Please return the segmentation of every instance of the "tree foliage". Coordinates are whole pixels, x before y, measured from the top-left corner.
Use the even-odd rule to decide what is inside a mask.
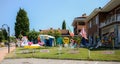
[[[3,32],[1,30],[0,33],[0,41],[1,43],[4,38]]]
[[[15,28],[14,27],[15,31],[15,35],[18,39],[18,37],[21,33],[23,36],[26,36],[29,31],[29,20],[27,14],[27,12],[23,9],[20,8],[19,12],[18,12],[16,17]]]
[[[54,34],[53,30],[49,30],[51,31],[48,31],[48,35],[54,36]]]
[[[38,37],[40,33],[36,31],[34,29],[30,31],[27,36],[28,36],[28,40],[31,41],[33,41],[37,40]]]
[[[60,32],[57,30],[55,30],[54,33],[54,35],[56,39],[61,36],[61,32]]]
[[[10,36],[10,41],[16,43],[17,41],[15,37],[14,36]]]
[[[77,36],[73,38],[79,45],[81,42],[82,37],[81,36]]]
[[[55,36],[53,37],[57,38],[61,36],[61,32],[58,31],[60,30],[52,30],[54,31],[50,30],[48,33],[48,35]]]
[[[62,24],[62,29],[65,29],[66,31],[66,24],[65,19]]]
[[[8,40],[8,34],[6,30],[7,29],[2,29],[2,30],[4,37],[5,40]]]

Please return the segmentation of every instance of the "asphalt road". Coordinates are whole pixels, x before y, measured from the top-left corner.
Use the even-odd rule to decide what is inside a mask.
[[[85,61],[71,60],[62,60],[48,59],[40,59],[31,58],[27,59],[4,59],[0,64],[120,64],[120,62],[112,62],[98,61]]]

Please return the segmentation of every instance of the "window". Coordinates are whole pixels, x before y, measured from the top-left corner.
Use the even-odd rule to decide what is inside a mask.
[[[113,14],[109,13],[106,18],[105,24],[107,24],[112,21],[112,15]]]
[[[89,27],[91,28],[92,27],[91,24],[91,20],[89,23]]]
[[[81,25],[85,25],[85,22],[80,22],[77,24]]]
[[[116,21],[120,21],[120,6],[115,10],[116,12],[116,19],[115,17]]]
[[[98,24],[99,20],[99,16],[97,14],[96,19],[96,24]]]
[[[112,15],[111,17],[111,21],[115,21],[115,15]]]
[[[81,30],[81,29],[79,29],[78,31],[80,34]]]
[[[120,21],[120,7],[117,11],[116,9],[116,17],[117,21]]]
[[[117,14],[117,21],[120,21],[120,14]]]

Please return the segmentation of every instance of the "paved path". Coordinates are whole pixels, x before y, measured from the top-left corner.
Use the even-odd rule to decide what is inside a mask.
[[[28,59],[6,59],[1,62],[1,64],[120,64],[120,62],[108,62],[94,61],[85,61],[71,60],[62,60],[48,59],[40,59],[30,58]]]
[[[0,48],[0,63],[2,61],[7,54],[8,52],[8,48],[6,47],[2,47],[4,48]],[[16,48],[14,47],[10,47],[10,52],[14,50]]]
[[[0,51],[4,49],[6,49],[6,47],[2,47],[1,46]]]

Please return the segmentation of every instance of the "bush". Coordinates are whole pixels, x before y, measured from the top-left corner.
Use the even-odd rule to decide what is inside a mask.
[[[0,42],[0,47],[4,47],[5,46],[3,42],[1,44]]]

